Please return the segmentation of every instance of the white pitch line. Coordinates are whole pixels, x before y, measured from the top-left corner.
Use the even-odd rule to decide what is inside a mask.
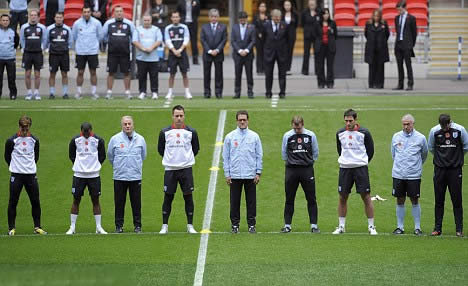
[[[226,119],[226,110],[220,110],[215,145],[215,147],[213,155],[211,172],[206,202],[202,231],[203,232],[201,236],[196,269],[193,286],[201,286],[203,283],[203,278],[206,260],[208,246],[208,242],[214,201],[217,179],[219,162],[222,149],[222,142],[224,134],[224,127]]]

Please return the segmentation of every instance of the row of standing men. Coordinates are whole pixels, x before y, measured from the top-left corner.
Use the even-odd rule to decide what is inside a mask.
[[[452,201],[457,236],[463,237],[462,171],[464,156],[468,151],[468,134],[463,126],[452,122],[449,114],[441,114],[437,125],[430,130],[428,139],[414,128],[415,118],[407,113],[401,118],[402,130],[394,134],[390,146],[393,163],[392,173],[393,185],[392,195],[396,198],[397,228],[392,232],[397,235],[404,233],[405,201],[407,196],[411,199],[415,235],[422,235],[420,222],[421,210],[419,203],[422,169],[429,150],[434,154],[434,167],[435,223],[431,235],[438,236],[442,234],[445,194],[448,187]],[[259,135],[248,128],[250,115],[245,109],[236,113],[237,128],[226,135],[223,146],[223,166],[225,179],[230,188],[230,216],[232,233],[239,233],[241,193],[245,189],[248,231],[256,234],[256,186],[260,181],[263,170],[263,149]],[[195,129],[185,124],[185,111],[183,106],[177,105],[172,108],[172,124],[160,131],[157,148],[164,167],[164,196],[162,208],[163,224],[159,233],[166,234],[174,196],[179,184],[183,195],[187,220],[187,232],[196,233],[193,224],[194,204],[192,194],[195,189],[192,168],[200,148],[198,135]],[[347,201],[354,184],[363,201],[368,222],[368,230],[371,235],[378,235],[374,223],[374,210],[370,195],[371,191],[368,166],[374,155],[374,144],[370,131],[359,124],[356,110],[348,109],[343,116],[345,126],[336,132],[336,141],[339,167],[338,190],[339,197],[338,208],[339,224],[333,234],[345,234]],[[312,233],[320,233],[318,226],[318,210],[316,197],[314,165],[318,158],[319,150],[317,138],[314,132],[305,128],[303,118],[295,115],[291,121],[291,129],[283,135],[281,155],[285,163],[285,196],[283,233],[291,233],[296,193],[300,183],[304,190]],[[134,131],[134,122],[132,116],[125,116],[121,118],[121,131],[112,137],[107,147],[107,157],[113,168],[115,215],[115,233],[123,233],[125,201],[129,191],[133,216],[134,232],[141,233],[141,206],[142,166],[147,154],[145,138]],[[11,173],[8,212],[9,235],[16,235],[16,209],[21,191],[24,186],[31,202],[35,234],[46,234],[41,225],[41,212],[36,164],[39,159],[39,139],[30,133],[32,119],[23,115],[19,120],[19,132],[6,140],[5,159]],[[72,163],[74,175],[72,185],[73,202],[70,213],[70,228],[66,233],[70,235],[75,233],[81,199],[87,187],[91,198],[96,222],[96,233],[107,234],[101,224],[101,210],[99,202],[101,191],[100,169],[106,157],[105,141],[94,133],[90,123],[83,122],[80,134],[72,138],[69,145],[69,157]]]

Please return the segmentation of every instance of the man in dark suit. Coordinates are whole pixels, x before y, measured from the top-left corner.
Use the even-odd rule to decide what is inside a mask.
[[[222,98],[223,82],[223,68],[224,54],[223,50],[227,40],[227,28],[225,24],[218,22],[219,12],[216,8],[209,11],[209,17],[210,23],[204,24],[201,30],[201,41],[203,48],[203,57],[204,83],[204,98],[211,98],[211,89],[210,85],[211,81],[211,67],[214,62],[215,70],[215,92],[216,98]]]
[[[198,48],[197,44],[198,40],[198,18],[200,14],[200,0],[179,0],[176,9],[179,13],[181,17],[183,24],[187,25],[190,35],[191,46],[193,61],[194,66],[199,64],[198,59]]]
[[[281,11],[275,8],[271,13],[271,21],[266,21],[262,27],[265,43],[264,47],[265,83],[266,89],[266,98],[272,98],[272,89],[274,65],[277,61],[278,68],[279,88],[280,86],[279,98],[285,98],[287,65],[288,59],[288,36],[287,25],[281,21]]]
[[[108,0],[85,0],[84,2],[84,6],[89,7],[91,8],[92,16],[100,21],[102,25],[106,22],[107,18],[107,6]]]
[[[240,98],[242,73],[243,67],[245,68],[247,81],[248,94],[248,98],[253,98],[253,72],[252,74],[254,54],[253,53],[253,48],[256,42],[256,33],[255,26],[251,24],[248,24],[247,20],[248,16],[246,12],[242,11],[238,14],[239,20],[239,24],[234,24],[232,28],[231,37],[232,54],[235,65],[235,93],[234,98]]]
[[[395,56],[397,61],[398,71],[398,86],[393,90],[403,90],[404,86],[404,77],[403,60],[405,63],[408,75],[408,85],[406,90],[413,90],[414,81],[413,78],[413,73],[411,61],[411,57],[415,57],[413,49],[416,42],[417,32],[416,20],[414,16],[408,13],[406,9],[406,1],[400,1],[396,6],[400,14],[395,17],[396,36],[395,49]]]

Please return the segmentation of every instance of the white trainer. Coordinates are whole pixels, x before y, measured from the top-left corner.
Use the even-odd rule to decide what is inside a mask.
[[[96,234],[109,234],[101,227],[97,227],[96,230]]]
[[[35,100],[38,101],[42,100],[41,99],[41,96],[38,94],[35,95]]]
[[[112,93],[107,93],[105,97],[107,99],[112,99]]]
[[[192,224],[187,224],[187,232],[191,234],[195,234],[198,233],[194,228]]]
[[[168,224],[163,224],[161,229],[159,233],[160,234],[167,234],[168,232]]]
[[[79,100],[82,99],[81,94],[79,93],[77,93],[74,95],[75,99]]]
[[[368,229],[370,235],[378,235],[377,231],[376,230],[375,226],[369,226]]]
[[[335,229],[336,230],[331,233],[333,234],[341,234],[345,233],[345,227],[343,226],[339,226]]]
[[[71,227],[70,227],[68,231],[67,230],[66,235],[71,235],[75,234],[75,228]]]
[[[130,93],[126,93],[128,92],[124,93],[127,95],[127,99],[131,100],[132,98],[133,100],[133,95]]]
[[[92,94],[92,99],[96,100],[99,99],[99,95],[96,93],[94,94]]]
[[[32,94],[29,94],[25,96],[25,100],[31,100],[32,98]]]
[[[155,92],[153,92],[152,95],[152,99],[154,100],[158,99],[158,94]]]
[[[185,98],[188,99],[192,99],[192,95],[191,95],[190,91],[187,90],[185,93]]]
[[[171,99],[173,96],[172,89],[171,91],[170,89],[165,97],[167,99]]]
[[[146,97],[146,93],[144,92],[140,93],[141,94],[137,97],[141,100],[142,100]]]

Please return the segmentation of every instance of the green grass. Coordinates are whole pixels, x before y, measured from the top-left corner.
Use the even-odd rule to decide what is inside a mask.
[[[339,96],[293,97],[280,101],[276,109],[272,109],[270,101],[260,98],[252,100],[185,100],[176,98],[173,104],[182,103],[186,108],[187,123],[197,129],[200,138],[201,150],[194,168],[195,186],[195,228],[201,230],[214,146],[219,110],[227,109],[225,134],[235,128],[235,111],[246,108],[250,114],[250,128],[259,133],[264,147],[264,171],[257,192],[257,235],[247,235],[244,203],[241,212],[241,235],[229,235],[229,190],[223,179],[223,171],[219,171],[211,228],[215,232],[209,239],[204,281],[205,285],[290,284],[304,285],[317,284],[462,284],[468,280],[468,240],[453,238],[455,230],[450,200],[447,194],[443,238],[405,236],[395,237],[388,234],[395,228],[395,203],[391,195],[391,168],[390,143],[392,135],[401,128],[400,117],[409,111],[416,117],[416,129],[427,136],[430,128],[436,124],[438,115],[443,112],[450,113],[454,121],[468,127],[468,96]],[[79,101],[1,101],[0,141],[2,154],[4,141],[17,131],[17,120],[24,113],[33,118],[32,132],[40,138],[41,150],[38,172],[41,196],[43,227],[53,235],[42,237],[20,236],[33,233],[28,196],[23,192],[18,206],[17,237],[6,237],[9,172],[4,162],[0,166],[0,285],[131,285],[192,285],[196,267],[200,236],[185,234],[185,218],[182,197],[177,193],[170,221],[170,235],[162,236],[156,234],[162,222],[161,216],[163,167],[156,147],[159,130],[170,123],[170,110],[163,108],[163,101],[85,100]],[[76,231],[83,234],[70,237],[62,235],[68,229],[71,200],[71,163],[68,159],[68,141],[78,132],[81,122],[90,120],[96,132],[108,142],[111,136],[119,131],[120,116],[128,114],[134,117],[137,132],[145,136],[148,147],[148,157],[144,164],[142,206],[144,235],[132,234],[131,208],[127,202],[124,235],[95,236],[91,234],[94,230],[94,221],[88,196],[83,199]],[[355,193],[350,197],[347,224],[348,234],[338,237],[329,234],[337,224],[337,183],[338,167],[334,133],[343,125],[342,112],[349,107],[357,108],[361,124],[371,130],[375,143],[375,156],[369,167],[372,192],[389,200],[375,203],[375,223],[380,234],[377,238],[366,235],[366,220],[361,200]],[[298,190],[292,233],[287,235],[277,234],[283,224],[284,188],[284,169],[280,151],[282,135],[290,128],[290,119],[295,113],[304,116],[306,128],[313,130],[318,138],[320,154],[315,166],[319,212],[319,226],[323,233],[319,235],[310,235],[305,201],[302,190]],[[427,234],[433,227],[432,156],[428,157],[423,173],[421,198],[423,231]],[[114,211],[111,167],[106,161],[101,172],[103,227],[112,232]],[[406,230],[412,232],[412,215],[407,205]],[[468,184],[466,179],[463,185],[466,199]]]

